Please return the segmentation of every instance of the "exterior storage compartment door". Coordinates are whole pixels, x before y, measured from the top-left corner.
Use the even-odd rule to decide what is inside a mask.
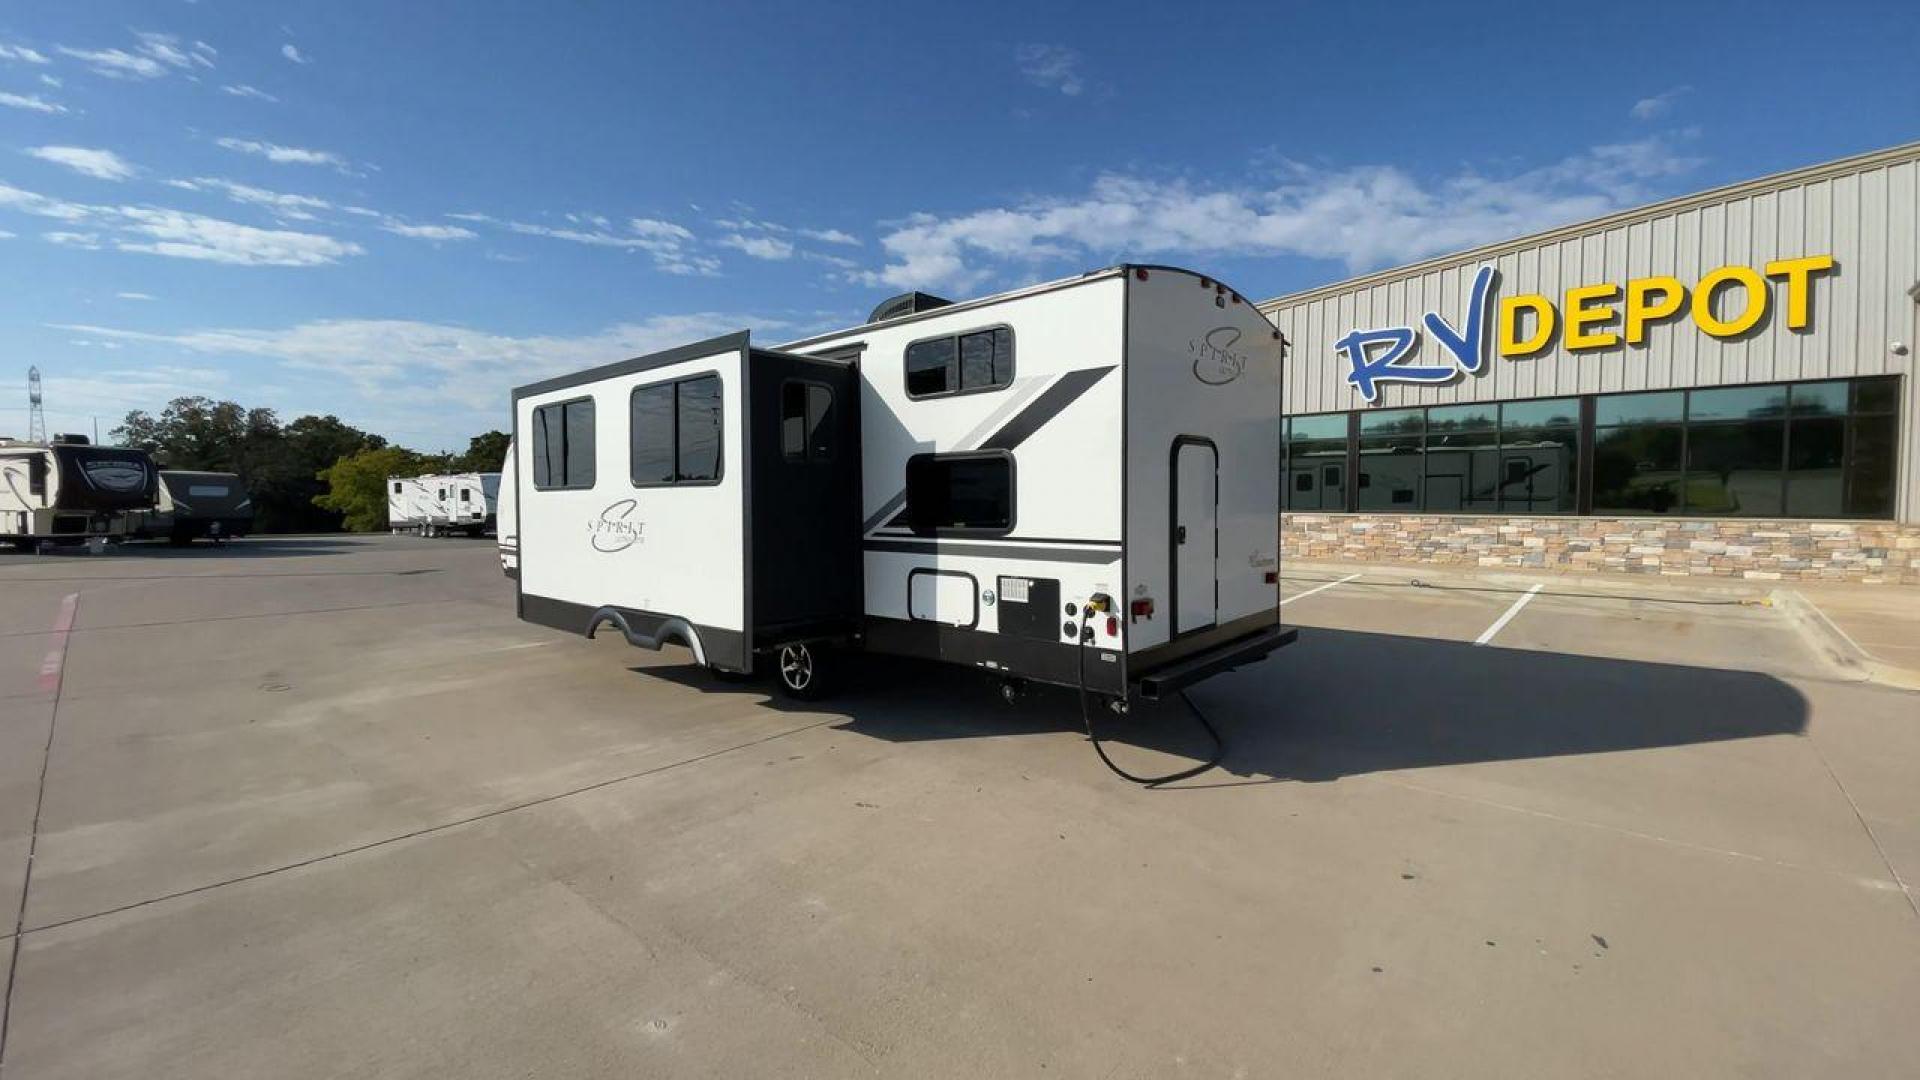
[[[1217,620],[1217,518],[1218,504],[1217,450],[1210,441],[1183,435],[1174,441],[1171,468],[1171,538],[1174,623],[1171,631],[1176,635],[1212,626]]]

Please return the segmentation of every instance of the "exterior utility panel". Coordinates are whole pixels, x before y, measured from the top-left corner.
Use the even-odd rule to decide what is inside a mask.
[[[709,665],[749,671],[755,655],[778,655],[784,682],[792,643],[833,640],[872,651],[927,657],[1115,695],[1162,692],[1267,652],[1291,638],[1278,628],[1278,428],[1281,342],[1270,323],[1229,289],[1197,274],[1164,268],[1122,267],[957,305],[942,306],[769,350],[754,349],[743,334],[528,387],[516,392],[515,486],[521,614],[532,620],[580,632],[612,622],[639,645],[683,640]],[[696,480],[662,484],[628,475],[630,448],[665,424],[717,444],[719,467],[695,447]],[[695,411],[664,416],[662,383],[698,386]]]

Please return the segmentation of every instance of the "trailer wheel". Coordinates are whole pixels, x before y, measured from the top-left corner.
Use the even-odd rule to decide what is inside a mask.
[[[798,642],[781,647],[776,654],[776,663],[781,689],[786,696],[800,700],[815,700],[825,696],[829,688],[829,680],[835,669],[829,653],[816,643]]]

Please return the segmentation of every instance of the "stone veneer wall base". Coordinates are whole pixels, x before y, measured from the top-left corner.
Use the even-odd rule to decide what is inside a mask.
[[[1892,522],[1678,518],[1535,517],[1409,514],[1334,514],[1298,512],[1281,515],[1284,558],[1520,568],[1581,572],[1609,572],[1753,579],[1920,584],[1920,526]]]

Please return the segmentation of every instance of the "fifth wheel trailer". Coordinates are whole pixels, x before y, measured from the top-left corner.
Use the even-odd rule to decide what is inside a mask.
[[[1216,672],[1256,660],[1294,638],[1279,622],[1278,488],[1281,335],[1224,283],[1183,269],[1126,265],[959,304],[911,293],[881,306],[866,325],[763,350],[743,332],[524,386],[514,391],[513,490],[520,618],[588,636],[609,625],[638,647],[685,644],[703,666],[744,674],[771,663],[788,694],[816,694],[841,648],[938,659],[1018,679],[1072,686],[1114,699],[1158,698]]]
[[[127,535],[130,511],[150,509],[156,501],[157,469],[145,450],[88,445],[84,437],[63,435],[46,444],[0,438],[0,539],[25,547],[43,540],[70,541]]]

